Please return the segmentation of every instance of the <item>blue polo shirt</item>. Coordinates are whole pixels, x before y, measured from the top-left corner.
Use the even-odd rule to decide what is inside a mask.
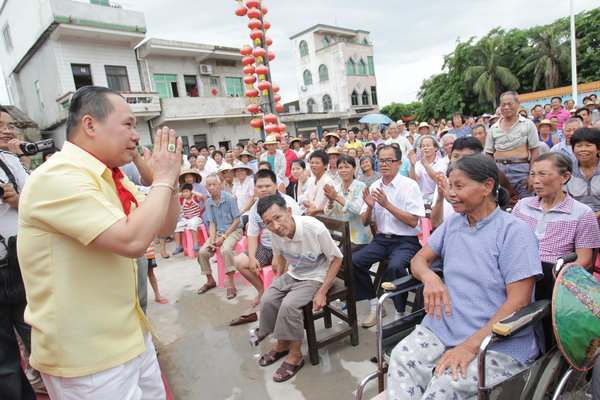
[[[457,346],[485,325],[505,302],[507,298],[506,285],[530,277],[542,277],[542,272],[537,239],[527,224],[513,215],[503,211],[498,207],[487,217],[479,221],[474,227],[470,227],[466,215],[457,213],[450,216],[431,236],[428,242],[434,253],[443,259],[444,279],[451,298],[451,316],[446,316],[443,312],[440,320],[426,316],[421,324],[431,331],[449,348]],[[522,363],[532,359],[539,353],[533,330],[530,326],[513,337],[492,344],[490,349],[507,355]]]
[[[208,221],[216,224],[216,232],[219,234],[223,234],[229,229],[232,224],[234,219],[240,216],[236,201],[232,195],[224,191],[221,191],[219,202],[217,205],[212,197],[209,198],[206,205],[205,217]],[[242,227],[241,219],[238,228]]]

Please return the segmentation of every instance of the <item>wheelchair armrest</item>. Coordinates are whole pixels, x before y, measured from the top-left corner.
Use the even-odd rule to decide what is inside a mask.
[[[421,284],[422,283],[411,275],[407,275],[407,276],[397,279],[391,282],[385,282],[381,284],[383,289],[388,292],[402,292],[410,289]],[[430,269],[437,274],[441,278],[443,278],[443,273],[441,269],[435,268]]]
[[[508,337],[512,336],[546,316],[550,314],[551,308],[551,300],[540,300],[523,307],[501,321],[493,325],[492,331],[499,336]]]

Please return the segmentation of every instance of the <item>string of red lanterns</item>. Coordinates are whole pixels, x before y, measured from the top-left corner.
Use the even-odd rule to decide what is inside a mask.
[[[274,134],[277,140],[287,136],[286,125],[280,122],[277,113],[282,111],[281,97],[278,93],[281,88],[270,81],[270,73],[269,62],[274,60],[276,56],[273,52],[269,51],[269,47],[273,44],[273,40],[265,35],[272,25],[262,18],[268,13],[268,9],[263,5],[261,0],[246,0],[244,5],[243,0],[236,0],[238,4],[235,10],[236,15],[242,17],[247,16],[249,20],[247,25],[250,30],[250,37],[253,42],[253,46],[247,45],[241,46],[240,53],[244,56],[242,60],[244,76],[243,81],[246,85],[245,97],[249,98],[251,102],[247,107],[248,112],[255,116],[249,123],[258,133],[263,126],[266,134]],[[265,101],[259,103],[261,96]]]

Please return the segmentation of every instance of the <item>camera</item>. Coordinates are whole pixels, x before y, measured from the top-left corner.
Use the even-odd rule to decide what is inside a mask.
[[[48,149],[51,149],[55,147],[54,140],[52,139],[48,139],[30,143],[21,143],[20,148],[26,156],[30,156]]]

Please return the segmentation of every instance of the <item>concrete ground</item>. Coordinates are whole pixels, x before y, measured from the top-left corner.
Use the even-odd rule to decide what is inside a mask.
[[[228,327],[228,321],[246,312],[257,291],[251,286],[245,286],[242,278],[236,278],[238,294],[234,300],[227,300],[225,290],[216,288],[200,296],[195,292],[205,281],[197,261],[180,254],[167,259],[157,256],[158,267],[155,271],[161,294],[169,300],[169,304],[154,303],[154,296],[149,286],[147,313],[156,334],[155,344],[159,351],[159,361],[163,372],[177,400],[189,400],[208,399],[213,400],[232,399],[248,400],[281,399],[292,400],[353,399],[359,382],[366,375],[376,369],[376,365],[368,360],[375,354],[375,328],[359,328],[359,346],[353,347],[347,338],[320,350],[320,363],[314,367],[308,359],[306,343],[303,347],[306,363],[297,376],[284,383],[275,383],[271,378],[282,360],[268,367],[260,367],[253,356],[249,341],[249,329],[257,327],[257,323]],[[368,304],[361,301],[358,305],[359,320],[367,314]],[[273,341],[268,338],[261,343],[261,351],[266,354],[271,348]],[[366,393],[367,400],[376,395],[376,383],[371,383]],[[172,243],[166,247],[170,252],[174,248]],[[334,317],[334,330],[339,320]],[[319,320],[318,327],[324,328]],[[216,279],[216,265],[213,270]],[[390,303],[388,311],[394,306]]]

